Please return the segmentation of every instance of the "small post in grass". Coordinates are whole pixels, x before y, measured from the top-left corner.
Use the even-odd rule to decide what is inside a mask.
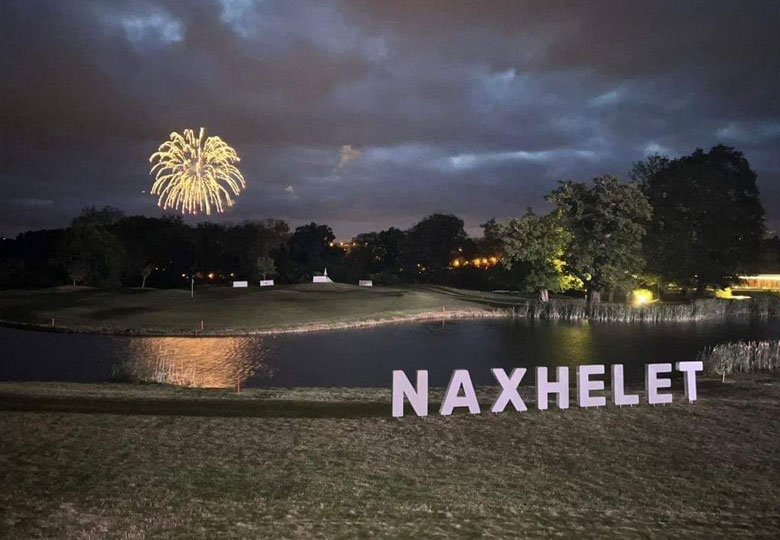
[[[205,321],[201,320],[200,325],[200,330],[203,331],[204,329],[204,322]]]
[[[55,325],[55,319],[53,316],[51,319],[51,327],[53,328]]]
[[[237,378],[236,385],[236,393],[239,394],[240,394],[241,390],[240,383],[240,378]]]

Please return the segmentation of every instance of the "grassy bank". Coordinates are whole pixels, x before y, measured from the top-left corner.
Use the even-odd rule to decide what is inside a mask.
[[[702,361],[709,372],[724,376],[736,373],[747,373],[764,370],[780,370],[780,341],[747,341],[745,342],[729,342],[710,347],[701,352],[698,359]]]
[[[372,535],[403,537],[510,537],[563,535],[570,537],[772,537],[780,526],[780,453],[780,378],[776,374],[744,376],[725,384],[712,380],[701,381],[697,404],[684,404],[675,385],[676,402],[669,406],[556,411],[491,415],[390,419],[389,391],[365,389],[252,390],[241,393],[141,385],[0,384],[0,538],[254,538],[261,537],[362,538]],[[481,402],[488,404],[496,389],[480,388]]]
[[[482,317],[505,315],[495,310],[508,299],[496,294],[430,287],[364,288],[340,284],[304,284],[266,289],[234,289],[223,287],[201,287],[192,299],[188,290],[160,290],[146,289],[104,290],[68,287],[42,290],[0,292],[0,320],[43,329],[48,328],[77,331],[129,334],[200,334],[209,335],[254,333],[268,331],[300,331],[370,325],[386,322],[435,318]]]
[[[687,322],[739,317],[767,318],[780,315],[780,295],[762,295],[747,301],[710,299],[687,303],[655,303],[640,307],[625,304],[605,303],[589,308],[582,299],[558,298],[544,304],[519,295],[472,291],[436,286],[416,286],[363,288],[342,284],[304,284],[263,289],[234,289],[223,287],[201,287],[192,299],[188,290],[103,290],[75,287],[65,287],[41,290],[0,292],[0,323],[28,328],[139,335],[235,335],[256,333],[297,332],[359,327],[396,322],[461,318],[510,317],[552,320],[593,320],[607,322]]]
[[[723,319],[731,317],[742,318],[768,318],[780,315],[780,296],[772,294],[762,294],[748,300],[741,301],[714,299],[703,299],[685,303],[667,303],[657,302],[638,307],[623,303],[604,303],[588,307],[583,301],[555,300],[542,304],[534,301],[518,307],[520,316],[529,318],[555,320],[592,320],[606,322],[623,322],[627,323],[644,322],[690,322]]]

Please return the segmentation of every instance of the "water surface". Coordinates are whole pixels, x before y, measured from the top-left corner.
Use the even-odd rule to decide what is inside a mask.
[[[558,323],[494,319],[486,320],[390,325],[363,329],[256,337],[187,338],[133,337],[37,332],[0,328],[0,380],[93,382],[136,379],[206,387],[257,386],[311,386],[390,387],[392,369],[405,369],[410,376],[416,370],[427,368],[432,386],[445,386],[453,369],[469,369],[475,384],[493,384],[490,367],[503,368],[565,365],[572,366],[584,363],[625,364],[628,381],[640,381],[645,363],[692,360],[703,347],[727,341],[750,339],[780,339],[780,321],[722,321],[702,323],[627,324],[619,323]],[[525,380],[534,380],[530,373]]]

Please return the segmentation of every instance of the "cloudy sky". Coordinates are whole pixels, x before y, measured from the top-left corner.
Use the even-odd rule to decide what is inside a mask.
[[[521,214],[527,206],[546,209],[542,197],[561,179],[587,180],[605,172],[626,177],[633,162],[654,151],[674,156],[723,143],[742,149],[757,172],[771,228],[780,226],[780,1],[735,1],[479,2],[412,0],[299,2],[294,0],[72,1],[0,0],[0,234],[11,235],[25,229],[63,226],[84,206],[114,205],[128,213],[160,215],[150,188],[147,158],[172,131],[203,126],[237,148],[249,188],[220,221],[280,217],[295,225],[313,220],[331,225],[339,238],[392,225],[404,228],[436,210],[463,216],[471,233],[485,220]]]

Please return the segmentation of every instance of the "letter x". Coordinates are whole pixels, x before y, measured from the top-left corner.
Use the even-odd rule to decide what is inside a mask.
[[[511,402],[516,411],[522,412],[528,410],[518,392],[517,387],[526,373],[526,368],[517,368],[513,369],[510,376],[507,375],[504,369],[499,368],[495,368],[491,370],[495,378],[502,388],[501,392],[491,408],[492,413],[497,413],[501,412],[506,408],[507,404]]]

